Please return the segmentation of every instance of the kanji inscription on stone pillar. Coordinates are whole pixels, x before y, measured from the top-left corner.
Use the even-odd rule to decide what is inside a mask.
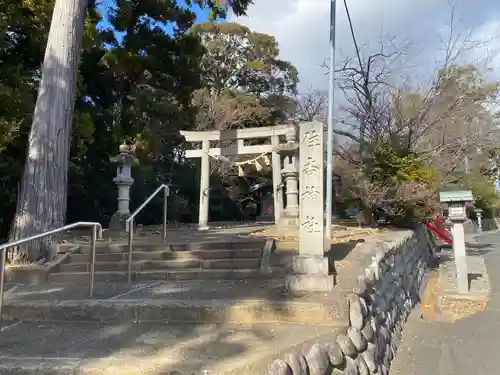
[[[285,276],[285,286],[289,292],[330,292],[334,286],[334,279],[330,273],[328,259],[324,254],[324,209],[323,186],[324,150],[323,124],[316,122],[300,123],[299,176],[300,180],[299,193],[300,200],[299,209],[299,254],[294,256],[292,265],[293,271]]]
[[[323,255],[324,248],[323,244],[324,240],[324,214],[323,181],[324,157],[323,124],[318,122],[300,123],[300,152],[299,156],[300,164],[299,168],[300,188],[300,213],[299,254],[306,254]]]

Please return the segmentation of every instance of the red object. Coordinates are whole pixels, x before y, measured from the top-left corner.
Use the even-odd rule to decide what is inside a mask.
[[[437,214],[435,217],[435,220],[434,218],[433,223],[436,229],[446,236],[450,238],[451,238],[451,234],[447,227],[446,228],[446,223],[445,219],[441,214]]]
[[[438,229],[428,222],[424,223],[428,229],[432,231],[435,235],[450,245],[452,245],[452,240],[444,233],[438,230]]]
[[[441,214],[437,214],[434,218],[429,220],[424,223],[428,229],[434,233],[438,237],[450,245],[452,245],[452,239],[451,234],[446,225],[445,218]]]

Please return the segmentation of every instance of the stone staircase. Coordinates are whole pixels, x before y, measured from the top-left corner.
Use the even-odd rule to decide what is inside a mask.
[[[260,269],[265,241],[261,239],[244,239],[233,241],[216,241],[173,245],[146,243],[133,244],[132,281],[158,280],[177,281],[206,279],[225,280],[236,280],[253,279],[266,277],[260,273]],[[95,282],[119,282],[127,280],[128,260],[128,248],[126,244],[99,244],[96,248]],[[70,282],[87,282],[88,278],[90,245],[81,245],[77,251],[69,254],[57,270],[49,275],[49,282],[59,283]]]
[[[351,227],[359,227],[360,225],[358,220],[354,218],[335,218],[337,219],[332,220],[332,224],[340,226]]]

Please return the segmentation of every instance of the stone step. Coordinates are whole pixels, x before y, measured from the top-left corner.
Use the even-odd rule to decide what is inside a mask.
[[[96,300],[5,300],[3,312],[3,319],[27,322],[70,322],[129,323],[145,322],[166,324],[179,323],[201,323],[208,324],[231,323],[288,323],[309,324],[328,327],[337,326],[344,326],[348,321],[346,303],[335,304],[298,301],[286,297],[276,300],[249,296],[247,299],[241,296],[239,298],[202,300],[198,299],[189,300],[185,299],[118,299]]]
[[[337,219],[332,221],[332,224],[340,226],[353,227],[359,227],[359,222],[357,219],[351,218],[346,218],[342,219]]]
[[[232,239],[224,241],[214,241],[198,242],[178,244],[170,244],[169,248],[174,251],[181,251],[204,250],[229,250],[252,249],[263,249],[265,244],[266,240],[261,238],[250,238],[248,239],[240,239],[236,240]]]
[[[185,269],[183,270],[158,270],[136,271],[132,272],[132,280],[136,281],[157,280],[169,280],[173,281],[192,280],[202,280],[204,279],[211,280],[215,279],[220,280],[231,280],[258,279],[268,277],[261,274],[260,270],[252,269]],[[88,281],[88,272],[61,272],[57,273],[53,273],[49,275],[49,282],[62,283],[79,283]],[[127,271],[97,271],[95,274],[95,282],[122,282],[127,280]]]
[[[140,261],[132,261],[132,271],[153,270],[192,269],[259,269],[261,260],[257,258],[248,259],[242,258],[240,259],[214,259],[210,260],[188,259],[166,260]],[[128,261],[110,262],[103,262],[97,261],[95,267],[97,271],[124,271],[128,270]],[[60,265],[60,272],[88,272],[90,268],[90,263],[78,263],[73,262]]]
[[[166,250],[175,251],[186,251],[203,250],[207,251],[216,250],[230,250],[253,249],[263,249],[265,243],[265,239],[253,239],[249,240],[240,240],[236,241],[232,240],[223,242],[219,241],[193,243],[173,244],[146,243],[134,242],[133,247],[134,251],[162,251]],[[97,243],[96,248],[96,253],[115,253],[128,252],[128,245],[125,243],[115,244],[101,243]],[[90,253],[90,244],[80,244],[80,253]]]
[[[263,249],[250,249],[228,250],[203,250],[181,251],[160,250],[158,251],[140,251],[134,248],[132,256],[134,260],[142,261],[165,260],[182,260],[186,259],[201,260],[217,259],[262,258]],[[128,261],[128,252],[112,252],[108,253],[96,253],[96,262],[113,262]],[[86,253],[78,253],[76,254],[71,254],[69,258],[69,262],[81,263],[85,263],[89,261],[89,255]]]
[[[132,271],[150,270],[149,269],[155,270],[162,269],[168,270],[177,269],[201,269],[202,261],[198,260],[183,259],[179,260],[168,260],[146,261],[132,261]],[[95,271],[128,271],[128,261],[110,262],[101,262],[97,261],[95,265]],[[59,272],[65,273],[68,272],[88,272],[90,268],[90,263],[80,263],[72,262],[67,264],[61,264]]]

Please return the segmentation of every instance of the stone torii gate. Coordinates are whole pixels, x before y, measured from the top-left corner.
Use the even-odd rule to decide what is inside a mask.
[[[272,171],[275,221],[277,225],[282,213],[283,208],[282,183],[282,172],[280,150],[287,150],[287,144],[280,145],[280,136],[295,140],[297,132],[297,127],[294,123],[276,126],[229,130],[197,131],[180,131],[181,135],[189,142],[201,144],[197,148],[186,151],[185,158],[201,158],[200,200],[199,213],[199,229],[204,230],[208,229],[209,198],[210,180],[210,158],[223,156],[228,157],[234,157],[240,155],[257,155],[271,153],[272,157]],[[265,144],[255,145],[245,144],[249,140],[263,140]],[[221,143],[230,143],[220,148]]]
[[[293,271],[285,276],[285,287],[290,291],[307,291],[324,292],[332,290],[334,283],[328,260],[323,251],[330,246],[330,239],[325,239],[324,222],[323,176],[324,164],[324,128],[321,122],[300,123],[300,128],[293,124],[270,127],[219,131],[192,132],[186,131],[180,132],[188,142],[201,142],[201,149],[188,150],[185,156],[189,158],[200,157],[202,160],[199,221],[200,229],[208,228],[210,157],[264,154],[272,153],[273,188],[275,207],[275,220],[278,231],[283,230],[294,229],[299,237],[299,254],[293,258]],[[270,138],[271,142],[260,145],[246,145],[245,139],[263,139]],[[285,177],[287,205],[284,211],[281,191],[282,175]],[[211,147],[210,142],[216,142],[224,147]],[[280,145],[280,136],[284,136],[286,142]],[[300,177],[300,193],[298,184],[297,177]],[[282,155],[284,157],[283,170],[281,160]]]

